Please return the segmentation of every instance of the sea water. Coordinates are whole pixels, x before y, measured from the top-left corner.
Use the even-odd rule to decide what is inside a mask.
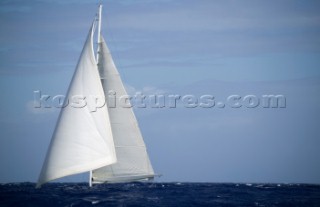
[[[45,184],[41,189],[35,189],[35,183],[10,183],[8,184],[0,184],[0,206],[42,206],[44,207],[57,206],[152,206],[234,206],[303,206],[307,207],[320,206],[320,185],[300,184],[265,184],[235,183],[231,184],[203,183],[136,183],[108,184],[96,185],[90,188],[86,183],[55,183]]]

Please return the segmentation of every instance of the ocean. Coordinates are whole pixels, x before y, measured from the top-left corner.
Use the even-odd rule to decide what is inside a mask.
[[[149,206],[172,206],[176,207],[185,206],[231,206],[239,207],[244,206],[289,206],[298,206],[307,207],[320,206],[320,185],[302,184],[247,184],[241,183],[237,184],[209,183],[136,183],[108,184],[96,185],[91,188],[88,187],[87,183],[52,183],[44,185],[41,189],[35,189],[35,183],[11,183],[7,184],[0,184],[0,206],[40,206],[44,207],[57,206]]]

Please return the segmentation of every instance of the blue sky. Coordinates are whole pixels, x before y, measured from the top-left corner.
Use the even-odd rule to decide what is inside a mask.
[[[141,91],[145,93],[184,94],[202,95],[210,94],[221,100],[232,94],[247,95],[283,94],[287,101],[287,108],[238,108],[193,108],[135,109],[138,121],[148,147],[150,157],[156,171],[165,175],[159,181],[250,182],[299,182],[320,183],[320,130],[318,126],[320,122],[319,98],[320,84],[320,3],[316,1],[295,1],[211,0],[135,0],[111,1],[104,0],[103,33],[113,55],[115,62],[130,93]],[[72,1],[35,0],[31,1],[14,0],[10,1],[1,0],[0,5],[0,87],[2,94],[0,105],[0,182],[36,181],[59,113],[58,109],[42,110],[32,108],[33,90],[39,90],[49,95],[65,94],[89,28],[97,9],[97,1],[82,0]],[[65,180],[82,181],[87,179],[86,174]]]

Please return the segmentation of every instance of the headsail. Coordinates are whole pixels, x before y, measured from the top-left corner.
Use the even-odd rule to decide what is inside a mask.
[[[95,112],[91,112],[88,104],[85,107],[79,108],[68,106],[62,109],[54,134],[51,141],[43,167],[36,187],[40,187],[42,184],[58,178],[79,173],[85,172],[105,166],[116,162],[116,157],[113,139],[109,118],[108,110],[106,106],[99,108]],[[92,41],[93,35],[93,25],[89,33],[69,88],[67,97],[70,101],[74,97],[99,97],[104,98],[104,92],[101,84],[96,62],[93,51],[93,45]]]
[[[154,177],[154,172],[150,162],[142,136],[136,119],[133,112],[132,108],[125,107],[120,104],[120,96],[127,96],[127,93],[125,89],[108,48],[104,40],[101,35],[101,40],[99,45],[100,51],[100,56],[98,66],[103,87],[107,101],[116,101],[115,107],[108,107],[113,136],[116,149],[117,161],[116,163],[93,171],[93,183],[110,182],[125,182],[144,179],[149,179]],[[116,98],[115,100],[110,100],[109,93],[115,92]]]

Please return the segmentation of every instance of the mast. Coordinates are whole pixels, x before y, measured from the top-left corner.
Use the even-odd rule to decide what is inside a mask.
[[[98,15],[97,19],[98,23],[97,40],[97,48],[96,61],[98,65],[99,60],[100,44],[101,40],[100,42],[101,25],[102,8],[102,4],[100,2],[98,10]],[[89,175],[89,187],[92,187],[92,170],[90,170]]]
[[[89,187],[92,187],[92,170],[90,170],[89,175]]]
[[[102,5],[100,2],[99,6],[98,15],[98,24],[97,39],[97,45],[98,43],[97,52],[97,63],[99,62],[99,58],[100,46],[101,41],[100,40],[101,28],[101,24],[102,18],[101,20],[102,12]]]

